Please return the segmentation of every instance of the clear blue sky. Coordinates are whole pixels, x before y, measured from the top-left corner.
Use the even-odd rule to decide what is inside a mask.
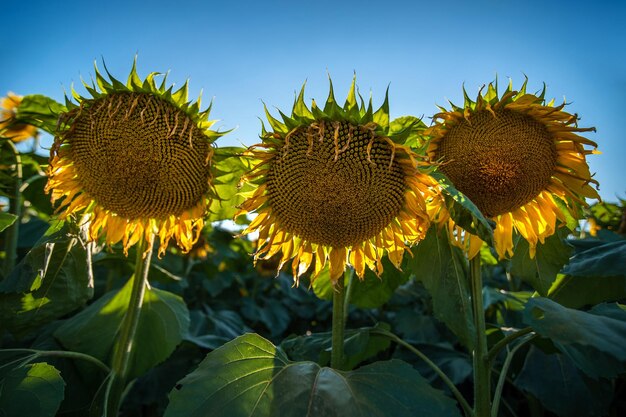
[[[354,70],[362,94],[367,97],[372,91],[375,105],[380,103],[389,84],[392,117],[410,114],[428,118],[438,111],[435,104],[462,103],[462,83],[472,95],[497,74],[503,86],[510,76],[518,87],[527,74],[531,91],[538,91],[546,82],[549,97],[570,102],[569,111],[581,115],[580,126],[596,126],[598,131],[587,136],[599,143],[602,155],[590,157],[590,165],[601,185],[601,194],[606,201],[626,196],[626,113],[626,29],[626,1],[523,1],[499,0],[404,2],[390,0],[377,2],[329,1],[290,2],[266,1],[182,1],[120,2],[4,0],[0,9],[2,18],[0,50],[0,96],[11,90],[21,95],[40,93],[61,101],[72,83],[79,86],[81,76],[88,81],[93,74],[93,62],[103,57],[113,75],[125,80],[136,53],[141,77],[152,71],[170,71],[169,80],[179,85],[189,77],[192,97],[203,90],[204,104],[214,97],[213,116],[222,130],[238,128],[217,143],[223,146],[257,143],[263,103],[289,111],[296,90],[307,80],[308,99],[324,100],[328,91],[327,72],[333,77],[337,98],[343,101]]]

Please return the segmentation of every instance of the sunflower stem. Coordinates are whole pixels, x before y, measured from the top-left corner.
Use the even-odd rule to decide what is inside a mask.
[[[70,359],[78,359],[90,362],[104,371],[108,373],[110,372],[110,368],[98,359],[92,356],[83,353],[70,351],[48,350],[42,350],[23,348],[17,348],[15,349],[3,349],[2,353],[30,353],[31,355],[29,362],[35,361],[38,357],[54,357]]]
[[[21,155],[15,145],[10,139],[5,142],[13,153],[15,162],[15,180],[13,193],[9,198],[9,204],[8,213],[15,215],[17,217],[15,221],[10,227],[6,229],[5,238],[5,258],[3,266],[3,274],[6,278],[15,266],[17,258],[17,248],[22,212],[22,193],[21,189],[22,185],[22,168]]]
[[[342,369],[344,352],[344,341],[345,319],[344,315],[345,293],[345,279],[352,270],[347,269],[344,276],[337,280],[333,293],[333,305],[332,328],[332,336],[331,365],[332,369]]]
[[[490,372],[490,362],[488,358],[488,350],[482,291],[482,281],[480,261],[480,256],[476,256],[470,260],[470,270],[471,292],[475,331],[475,336],[473,358],[474,384],[474,417],[489,417],[491,407]]]
[[[344,281],[347,276],[347,284],[345,292],[344,303],[343,315],[344,323],[344,330],[348,319],[350,303],[354,287],[354,269],[349,268],[346,272],[344,276]]]
[[[137,254],[130,298],[128,308],[122,322],[118,342],[115,344],[111,366],[111,373],[105,396],[106,416],[117,416],[119,411],[124,390],[129,373],[129,366],[135,343],[135,337],[139,321],[144,298],[152,252],[154,235],[148,241],[142,237],[137,246]]]

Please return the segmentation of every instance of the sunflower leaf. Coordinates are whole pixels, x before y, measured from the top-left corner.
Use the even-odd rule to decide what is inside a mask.
[[[362,417],[374,415],[392,415],[397,417],[422,416],[460,416],[455,402],[440,391],[432,388],[424,378],[408,364],[398,360],[378,362],[353,371],[344,372],[320,366],[313,362],[292,362],[270,342],[255,334],[249,334],[239,337],[208,354],[195,371],[184,377],[170,394],[170,401],[164,417],[209,417],[258,417],[262,416],[303,417],[323,416],[332,417]]]
[[[599,242],[594,246],[575,254],[551,287],[548,294],[550,298],[570,308],[575,308],[610,301],[617,301],[626,298],[626,255],[626,241],[622,240],[614,242]]]
[[[535,256],[531,258],[529,249],[529,243],[521,237],[517,236],[513,256],[510,263],[510,272],[513,276],[517,276],[532,286],[541,296],[546,296],[561,269],[568,261],[573,250],[572,246],[567,243],[565,239],[568,233],[566,229],[560,228],[551,236],[545,239],[545,244],[537,244]]]
[[[46,234],[29,252],[4,280],[0,282],[0,329],[5,328],[17,335],[23,336],[37,328],[69,313],[81,306],[92,296],[93,288],[89,286],[90,266],[86,249],[76,238],[69,235],[67,226],[57,230],[58,225],[52,225]]]
[[[409,267],[418,280],[422,282],[432,297],[435,317],[445,323],[464,345],[471,350],[473,344],[475,328],[473,322],[473,315],[470,300],[468,282],[468,266],[463,253],[449,242],[447,234],[439,231],[436,227],[431,227],[425,239],[412,249],[413,256],[409,261]]]
[[[566,308],[553,301],[546,298],[531,298],[526,304],[523,314],[523,320],[539,334],[550,339],[559,350],[570,358],[576,366],[592,378],[613,378],[626,370],[626,350],[622,347],[626,346],[626,311],[617,304],[601,304],[587,312]]]
[[[16,221],[18,217],[15,215],[9,213],[1,212],[0,213],[0,232],[4,231],[7,228],[12,225]]]
[[[10,370],[0,378],[0,414],[4,416],[23,416],[42,417],[55,416],[64,397],[65,383],[58,370],[53,366],[43,362],[30,364]]]
[[[216,149],[213,160],[215,176],[213,183],[216,192],[219,198],[212,201],[210,209],[209,221],[229,220],[232,219],[237,210],[237,206],[243,202],[244,198],[242,192],[247,190],[247,188],[241,189],[238,188],[241,177],[249,171],[256,162],[243,156],[247,149],[235,147],[222,147]]]
[[[16,111],[15,122],[29,124],[37,127],[53,135],[57,133],[57,123],[60,113],[67,111],[65,106],[48,97],[41,95],[26,95],[22,100]]]
[[[519,374],[513,382],[516,387],[538,399],[546,409],[560,416],[576,417],[599,416],[607,415],[612,398],[612,387],[610,381],[603,379],[595,380],[588,377],[578,370],[573,363],[567,356],[560,354],[547,354],[532,345]]]
[[[155,288],[147,288],[145,294],[133,349],[134,353],[130,359],[130,378],[141,375],[168,357],[188,332],[189,324],[189,312],[182,298],[169,292]],[[122,289],[109,292],[82,311],[66,321],[55,331],[54,335],[66,349],[88,354],[106,362],[110,360],[121,326],[122,321],[127,310],[131,295],[132,279],[128,281]]]
[[[444,197],[448,212],[457,225],[471,233],[478,236],[484,241],[493,246],[493,230],[491,224],[483,215],[475,204],[468,198],[454,187],[452,183],[445,175],[440,172],[435,172],[431,174],[441,185],[444,191]]]

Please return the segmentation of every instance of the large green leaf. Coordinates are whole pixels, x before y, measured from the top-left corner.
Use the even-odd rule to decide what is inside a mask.
[[[523,366],[514,382],[515,386],[537,398],[547,410],[564,417],[579,417],[604,416],[608,414],[608,409],[612,399],[613,389],[610,382],[604,379],[594,380],[579,371],[567,356],[560,354],[547,354],[532,345]]]
[[[456,189],[451,181],[442,172],[436,172],[431,174],[440,184],[444,192],[444,197],[447,209],[455,223],[473,234],[478,236],[484,241],[491,245],[493,244],[493,230],[490,223],[483,215],[475,204],[466,196]]]
[[[7,227],[11,226],[16,220],[17,218],[18,217],[10,213],[0,212],[0,232],[4,231]]]
[[[600,305],[589,312],[585,312],[564,307],[553,301],[545,298],[532,298],[528,302],[524,311],[524,321],[539,334],[552,340],[555,346],[572,360],[575,365],[592,378],[604,377],[611,378],[626,370],[626,312],[617,305]]]
[[[440,231],[435,227],[431,227],[425,239],[412,249],[413,257],[408,261],[411,270],[418,280],[422,282],[432,297],[434,315],[448,326],[465,346],[471,350],[473,344],[474,324],[469,292],[467,262],[462,252],[456,247],[451,245],[446,233]]]
[[[55,416],[64,397],[65,382],[56,368],[46,363],[35,363],[14,369],[6,373],[0,381],[0,415],[8,417],[51,417]]]
[[[247,334],[236,339],[208,354],[195,371],[184,378],[170,394],[170,401],[165,417],[268,417],[272,416],[291,417],[367,417],[460,416],[454,401],[429,385],[424,378],[408,364],[397,360],[377,362],[354,371],[343,372],[320,366],[313,362],[292,362],[270,342],[255,334]]]
[[[380,352],[389,348],[391,339],[371,331],[381,328],[388,330],[388,326],[379,324],[373,328],[365,328],[350,330],[346,330],[344,337],[345,369],[353,369],[362,362],[373,357]],[[292,360],[299,361],[313,361],[321,366],[325,366],[329,365],[332,342],[331,343],[331,332],[317,333],[304,336],[297,336],[285,339],[279,346]]]
[[[0,284],[0,328],[5,328],[18,335],[23,335],[29,331],[71,312],[81,306],[91,297],[93,290],[89,285],[90,267],[87,251],[78,239],[69,234],[66,227],[56,231],[57,226],[53,226],[39,242]]]
[[[524,239],[518,236],[514,250],[515,253],[511,260],[510,267],[510,272],[513,276],[517,276],[529,284],[542,296],[546,296],[557,275],[561,269],[568,261],[573,250],[572,246],[564,240],[568,232],[566,228],[559,228],[556,233],[545,239],[545,244],[537,244],[535,258],[530,258],[529,246],[528,242]]]
[[[17,110],[15,118],[16,122],[30,124],[42,129],[51,134],[56,134],[59,114],[66,111],[66,107],[52,99],[42,95],[26,95],[22,100]]]
[[[155,288],[147,288],[145,294],[144,301],[140,316],[132,355],[130,361],[130,376],[134,377],[142,374],[168,357],[188,332],[189,324],[189,313],[183,300],[175,294]],[[75,316],[67,320],[55,331],[54,335],[66,349],[91,355],[105,362],[110,362],[114,345],[118,338],[121,324],[129,305],[132,283],[130,279],[121,290],[109,292]]]
[[[574,276],[589,277],[608,277],[617,276],[626,277],[626,240],[606,243],[588,249],[578,253],[572,257],[569,264],[564,268],[563,273]]]
[[[253,163],[251,159],[242,155],[247,151],[243,148],[233,147],[222,147],[216,149],[212,163],[214,164],[215,177],[213,181],[213,185],[218,198],[211,203],[209,221],[228,220],[232,219],[237,210],[237,206],[243,202],[245,197],[240,193],[249,186],[241,184],[242,176],[252,169]],[[245,188],[240,190],[240,186]]]

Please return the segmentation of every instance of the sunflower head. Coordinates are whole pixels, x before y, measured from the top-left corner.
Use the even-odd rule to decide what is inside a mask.
[[[557,106],[544,100],[545,89],[539,94],[526,93],[527,79],[519,91],[514,91],[511,82],[499,98],[496,83],[490,83],[485,94],[480,91],[475,102],[465,94],[464,107],[453,105],[451,111],[441,107],[441,112],[435,115],[435,124],[424,133],[432,138],[428,150],[429,157],[441,163],[440,170],[450,179],[457,189],[463,193],[487,216],[496,222],[494,241],[499,256],[513,255],[513,229],[529,241],[532,256],[537,244],[555,232],[558,219],[564,222],[564,210],[578,217],[586,198],[600,198],[593,186],[598,184],[592,178],[585,157],[595,152],[596,143],[578,134],[596,129],[577,127],[577,116],[564,111],[565,103]],[[472,246],[474,254],[479,246],[463,237],[464,247]],[[590,145],[594,150],[585,147]]]
[[[238,215],[254,211],[258,214],[244,233],[259,231],[259,243],[256,258],[268,259],[282,251],[279,268],[291,259],[295,281],[306,271],[315,258],[314,279],[329,261],[331,281],[336,282],[348,263],[354,267],[359,277],[363,276],[366,266],[380,274],[382,270],[381,258],[385,251],[396,266],[400,265],[407,242],[414,242],[422,238],[430,222],[425,207],[434,194],[435,180],[420,171],[417,155],[399,141],[414,126],[410,124],[402,129],[390,129],[388,97],[377,111],[373,111],[371,98],[367,106],[358,94],[353,80],[344,107],[339,106],[335,100],[331,81],[329,95],[322,110],[313,100],[310,110],[304,102],[304,85],[295,101],[291,116],[280,113],[282,122],[265,112],[272,130],[268,131],[263,127],[261,143],[251,148],[250,153],[260,162],[245,179],[258,186],[240,207]]]
[[[71,89],[75,103],[66,98],[67,111],[59,116],[59,128],[51,153],[47,188],[51,193],[53,201],[61,201],[57,211],[62,219],[79,211],[88,217],[90,239],[103,235],[108,245],[122,240],[125,252],[142,237],[159,236],[161,256],[173,236],[185,253],[193,247],[203,226],[203,217],[213,197],[211,163],[213,152],[212,142],[222,134],[209,129],[214,122],[208,120],[210,108],[200,112],[200,98],[195,102],[188,102],[188,83],[176,91],[166,87],[166,76],[158,87],[155,80],[159,73],[151,73],[144,80],[140,79],[134,65],[125,85],[108,74],[108,80],[96,69],[96,83],[92,85],[84,84],[91,96],[83,97]]]
[[[17,110],[22,101],[22,96],[19,96],[11,92],[8,92],[7,96],[0,99],[0,135],[1,135],[15,142],[21,142],[32,137],[35,138],[38,136],[38,132],[37,128],[29,124],[17,123],[14,121]]]

